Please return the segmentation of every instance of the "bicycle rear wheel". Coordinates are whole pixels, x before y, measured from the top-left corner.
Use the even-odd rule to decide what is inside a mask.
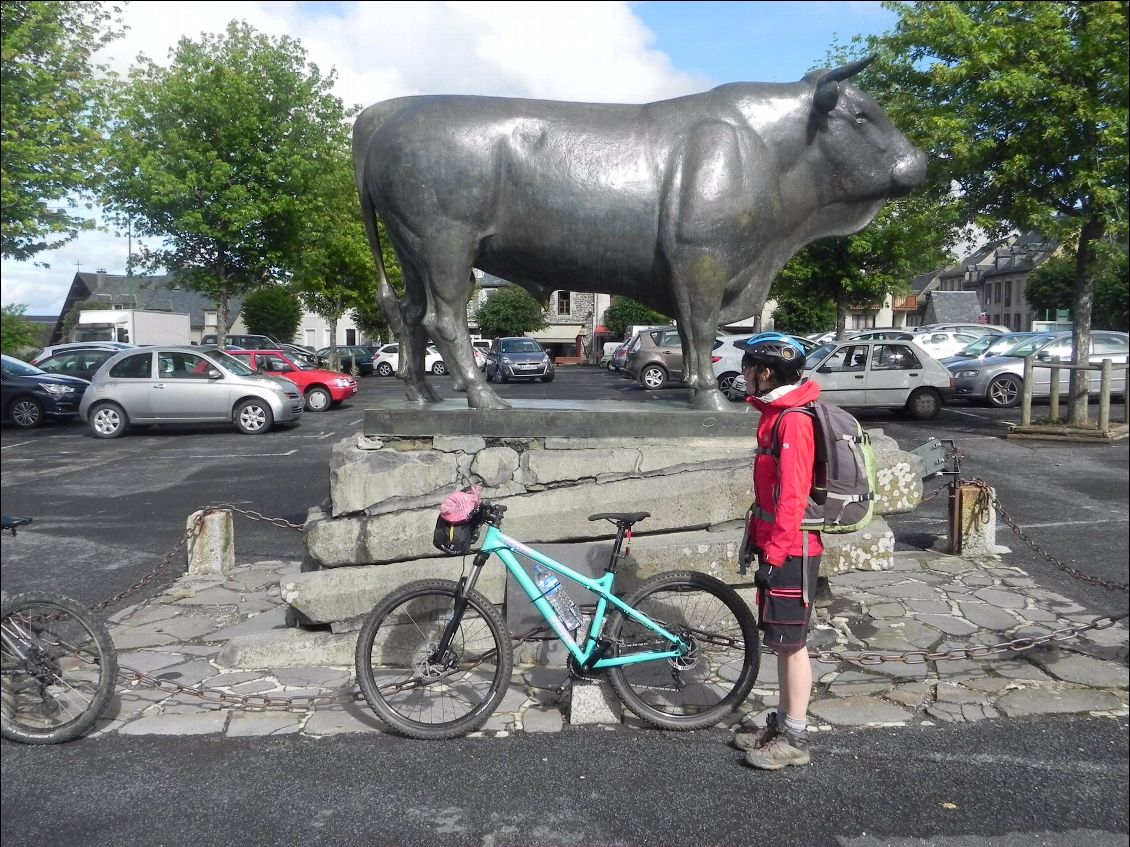
[[[439,640],[454,610],[457,583],[446,580],[423,580],[403,586],[380,603],[363,622],[356,646],[356,668],[358,683],[368,703],[387,725],[406,736],[422,739],[449,739],[481,728],[506,692],[513,664],[513,648],[498,609],[475,590],[467,594],[467,606],[447,652],[436,656]]]
[[[117,656],[105,626],[74,600],[58,595],[29,593],[8,598],[0,608],[0,735],[14,741],[35,744],[59,743],[79,736],[88,731],[103,712],[113,693],[117,670]]]
[[[733,589],[715,578],[696,572],[669,572],[647,579],[625,602],[691,645],[689,653],[680,658],[623,665],[609,668],[609,680],[623,704],[641,719],[666,730],[692,730],[713,726],[738,707],[748,695],[755,682],[760,663],[759,638],[755,619],[749,607]],[[650,650],[669,650],[669,643],[621,612],[610,621],[609,638],[621,655]]]

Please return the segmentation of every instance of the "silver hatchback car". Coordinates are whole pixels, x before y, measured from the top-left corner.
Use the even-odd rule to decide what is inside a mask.
[[[297,421],[303,412],[304,400],[294,383],[283,379],[261,376],[242,362],[217,349],[193,347],[146,347],[122,352],[109,359],[94,375],[79,407],[79,415],[88,424],[93,435],[100,438],[115,438],[123,435],[129,426],[162,423],[231,422],[244,434],[258,434],[268,431],[273,424]]]
[[[993,407],[1009,408],[1019,404],[1023,388],[1024,358],[1033,356],[1042,363],[1050,363],[1057,358],[1062,362],[1070,362],[1072,358],[1072,332],[1050,335],[1034,335],[1001,354],[980,359],[950,361],[946,366],[954,377],[954,398],[988,403]],[[1088,361],[1095,366],[1104,359],[1111,359],[1114,364],[1126,364],[1128,352],[1128,334],[1123,332],[1095,331],[1091,333],[1092,350]],[[1050,393],[1051,371],[1047,368],[1036,368],[1033,397],[1047,397]],[[1125,371],[1117,368],[1112,375],[1112,392],[1118,394],[1125,393]],[[1087,372],[1089,392],[1098,393],[1101,375],[1096,369]],[[1066,397],[1070,372],[1064,368],[1059,375],[1061,394]]]

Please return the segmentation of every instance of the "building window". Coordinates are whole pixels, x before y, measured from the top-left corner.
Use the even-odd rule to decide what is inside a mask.
[[[346,331],[346,345],[351,346],[355,346],[357,343],[357,330],[353,328],[348,328]]]
[[[1012,280],[1008,280],[1005,282],[1004,297],[1004,305],[1009,306],[1012,304]]]
[[[556,311],[558,315],[567,316],[571,314],[571,305],[570,292],[566,291],[557,291],[557,307]]]

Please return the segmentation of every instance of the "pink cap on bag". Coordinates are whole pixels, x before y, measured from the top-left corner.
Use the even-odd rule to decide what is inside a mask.
[[[441,503],[440,514],[441,518],[451,523],[461,523],[467,521],[481,501],[481,485],[472,485],[469,491],[457,491],[447,496]]]

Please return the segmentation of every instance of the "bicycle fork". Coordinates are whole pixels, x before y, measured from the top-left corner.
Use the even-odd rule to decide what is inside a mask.
[[[430,664],[446,664],[445,660],[449,653],[452,641],[461,624],[462,617],[468,605],[467,596],[473,588],[483,567],[491,554],[480,551],[474,557],[470,574],[460,578],[456,592],[453,610],[441,636],[436,648],[428,658]]]

